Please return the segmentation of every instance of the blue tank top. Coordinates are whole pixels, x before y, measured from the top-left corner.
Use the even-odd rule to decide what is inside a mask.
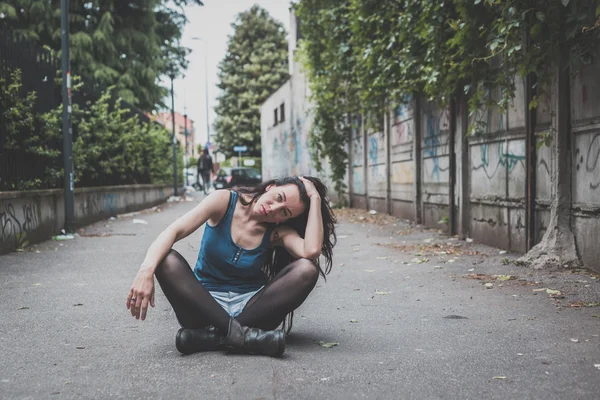
[[[206,223],[197,262],[194,269],[194,274],[208,291],[229,291],[239,293],[246,293],[260,289],[267,281],[265,276],[261,269],[268,254],[270,234],[273,228],[268,228],[259,246],[253,249],[245,249],[237,245],[231,237],[231,222],[237,202],[238,194],[232,191],[230,197],[229,205],[225,215],[217,225],[213,227]]]

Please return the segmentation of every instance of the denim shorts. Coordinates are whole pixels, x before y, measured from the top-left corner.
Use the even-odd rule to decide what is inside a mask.
[[[212,296],[222,307],[231,317],[235,317],[239,315],[243,310],[247,303],[255,294],[261,290],[264,286],[257,290],[245,293],[214,291],[209,292]]]

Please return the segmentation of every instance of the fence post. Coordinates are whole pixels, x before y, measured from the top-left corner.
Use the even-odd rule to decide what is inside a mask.
[[[459,167],[461,184],[459,188],[459,214],[458,233],[460,239],[466,239],[469,235],[470,209],[470,162],[468,136],[468,108],[466,95],[462,94],[458,106],[458,110],[460,125],[460,129],[456,131],[460,134],[460,165]]]
[[[354,162],[353,158],[354,152],[354,139],[356,131],[355,120],[354,116],[348,116],[349,121],[350,125],[350,138],[348,146],[348,205],[351,209],[353,206],[353,193],[354,189],[353,184]]]
[[[369,210],[370,208],[370,203],[368,185],[368,148],[367,131],[365,127],[365,121],[366,117],[364,114],[361,120],[361,127],[363,139],[363,173],[365,192],[365,199],[366,209]]]
[[[536,131],[537,117],[536,108],[529,109],[529,104],[536,94],[536,77],[534,73],[529,73],[525,78],[525,95],[524,110],[526,129],[526,177],[525,181],[526,215],[525,227],[526,235],[525,239],[526,251],[531,250],[535,244],[535,215],[536,193],[536,178],[537,158]],[[530,42],[529,30],[526,29],[524,35],[525,53],[529,52]]]
[[[385,137],[386,159],[386,210],[388,214],[392,215],[392,207],[391,184],[391,176],[392,172],[391,165],[391,141],[390,134],[391,130],[390,125],[390,113],[387,109],[387,107],[384,107],[384,133]]]
[[[422,206],[421,202],[422,198],[421,190],[422,174],[422,110],[420,94],[416,94],[414,98],[414,119],[415,133],[413,139],[413,152],[412,157],[415,163],[414,170],[414,181],[413,185],[414,193],[414,202],[415,200],[414,209],[415,217],[414,219],[416,224],[422,224]]]
[[[449,219],[448,224],[449,230],[448,234],[451,236],[456,233],[456,215],[455,202],[456,180],[456,154],[455,150],[456,134],[456,114],[457,110],[456,103],[456,99],[453,97],[450,102],[450,123],[449,140],[448,144],[449,148],[449,198],[448,213]]]

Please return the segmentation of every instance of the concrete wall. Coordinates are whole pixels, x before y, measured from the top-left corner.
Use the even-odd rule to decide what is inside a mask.
[[[348,149],[349,157],[347,182],[349,202],[353,207],[371,209],[422,222],[429,227],[447,229],[448,225],[443,223],[450,215],[449,200],[453,171],[455,176],[454,197],[456,227],[463,235],[500,248],[521,253],[526,252],[526,132],[524,83],[517,78],[515,97],[509,108],[502,113],[498,108],[482,109],[461,120],[467,111],[456,107],[454,149],[450,149],[451,121],[450,109],[443,109],[421,101],[419,116],[415,111],[415,99],[407,98],[405,104],[392,111],[381,129],[366,129],[359,117],[356,121]],[[596,232],[600,231],[600,64],[585,67],[571,82],[571,108],[573,174],[573,225],[579,253],[587,267],[600,271],[600,248],[597,244]],[[279,127],[266,127],[263,131],[263,175],[267,177],[314,171],[308,150],[308,134],[311,122],[309,96],[306,79],[297,66],[289,84],[265,103],[263,119],[270,120],[276,102],[288,101],[295,116],[294,123]],[[536,243],[542,238],[549,221],[551,203],[553,199],[552,178],[556,162],[551,146],[543,146],[536,150],[536,202],[534,234]],[[551,95],[537,107],[536,133],[539,137],[552,128],[553,104]],[[462,137],[466,124],[481,126],[479,134]],[[420,143],[421,166],[416,165],[415,143]],[[452,150],[456,156],[456,168],[452,171],[450,157]],[[489,97],[499,100],[500,91],[490,91]],[[461,195],[469,200],[461,202]]]
[[[38,191],[10,192],[0,192],[0,254],[12,251],[25,245],[46,240],[52,236],[58,234],[64,225],[64,198],[62,190],[42,190]],[[75,189],[75,218],[77,227],[119,214],[136,211],[162,203],[173,194],[173,186],[153,185],[133,185],[90,188]]]

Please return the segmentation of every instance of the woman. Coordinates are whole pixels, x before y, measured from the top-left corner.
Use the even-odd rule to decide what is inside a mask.
[[[172,307],[182,327],[176,334],[176,348],[183,354],[225,348],[242,352],[280,356],[285,350],[284,330],[278,328],[290,313],[291,329],[291,313],[302,304],[314,287],[320,273],[325,278],[332,266],[332,250],[336,241],[334,216],[326,197],[327,189],[319,179],[311,177],[291,177],[283,179],[267,181],[253,188],[241,188],[236,191],[220,190],[211,193],[200,204],[173,223],[159,235],[149,248],[127,297],[127,307],[135,318],[145,320],[148,304],[154,307],[154,274]],[[193,272],[184,258],[172,248],[173,244],[191,234],[205,223],[206,225],[197,262]],[[326,262],[325,271],[320,267],[319,258],[322,254]]]

